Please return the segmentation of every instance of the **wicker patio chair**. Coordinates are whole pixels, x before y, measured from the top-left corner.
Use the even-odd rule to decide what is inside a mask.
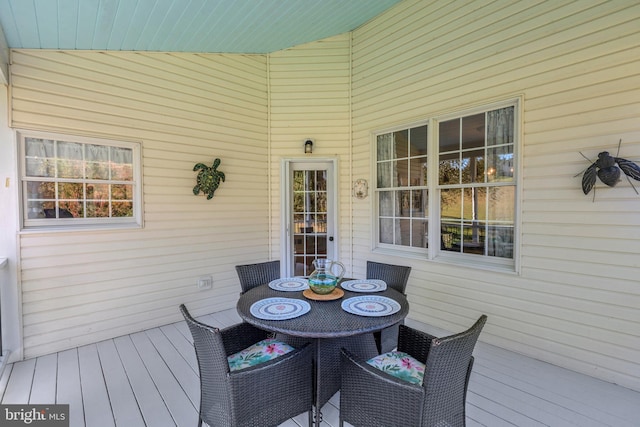
[[[240,281],[241,289],[241,295],[249,290],[261,285],[266,284],[273,280],[280,278],[280,260],[266,262],[242,265],[236,265],[236,270]],[[310,340],[296,337],[290,337],[284,334],[278,333],[276,338],[296,347],[301,346]]]
[[[268,283],[273,280],[280,278],[280,261],[278,260],[253,264],[239,265],[235,266],[240,282],[241,288],[243,293],[257,286]]]
[[[199,367],[201,392],[198,427],[204,422],[213,427],[259,427],[276,426],[306,411],[309,411],[309,424],[312,424],[313,385],[312,346],[307,345],[265,362],[239,370],[231,370],[227,357],[269,337],[269,333],[243,322],[222,330],[204,324],[195,320],[189,313],[184,305],[180,305],[180,310],[186,321],[192,334]]]
[[[433,427],[437,426],[458,427],[465,426],[465,409],[467,389],[474,359],[472,353],[479,335],[488,317],[482,315],[471,328],[461,333],[442,338],[438,338],[401,324],[397,351],[405,353],[425,364],[422,384],[410,382],[403,378],[399,378],[373,366],[344,349],[341,354],[342,381],[340,399],[340,427],[344,427],[344,422],[350,422],[353,426],[380,427]],[[393,352],[403,363],[407,362],[406,355]]]
[[[412,267],[406,266],[394,265],[375,262],[367,260],[366,279],[377,279],[385,281],[388,287],[392,288],[404,294]],[[375,333],[374,334],[379,353],[384,353],[392,350],[396,345],[398,338],[398,324]]]

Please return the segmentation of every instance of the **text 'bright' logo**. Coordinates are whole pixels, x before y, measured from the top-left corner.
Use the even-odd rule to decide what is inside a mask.
[[[24,426],[51,427],[69,427],[69,404],[60,404],[58,405],[0,405],[0,427]]]

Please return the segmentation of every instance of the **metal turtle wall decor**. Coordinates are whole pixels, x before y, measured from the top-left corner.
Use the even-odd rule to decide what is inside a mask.
[[[225,182],[225,174],[221,171],[216,170],[222,161],[217,157],[210,168],[202,163],[198,163],[194,166],[193,171],[200,170],[196,179],[198,183],[194,186],[193,191],[194,195],[198,195],[201,191],[207,195],[207,200],[212,199],[216,190],[220,184],[220,181]]]
[[[593,188],[594,192],[594,201],[595,199],[595,193],[596,175],[606,186],[614,187],[620,180],[621,171],[623,172],[636,194],[640,194],[629,178],[640,181],[640,167],[632,161],[618,157],[622,140],[620,139],[616,156],[612,156],[606,151],[598,153],[598,159],[593,162],[581,152],[579,153],[592,164],[585,169],[582,179],[582,190],[586,196]]]

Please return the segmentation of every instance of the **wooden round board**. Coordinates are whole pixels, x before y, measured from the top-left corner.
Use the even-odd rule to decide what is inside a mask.
[[[326,301],[335,300],[344,297],[344,291],[339,288],[335,288],[331,293],[322,295],[323,294],[318,294],[314,293],[311,289],[307,289],[303,291],[303,296],[309,299],[320,301]]]

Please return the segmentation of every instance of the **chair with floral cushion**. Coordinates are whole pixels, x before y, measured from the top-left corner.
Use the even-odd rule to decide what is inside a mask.
[[[365,361],[342,348],[341,359],[342,383],[340,395],[340,426],[347,422],[354,426],[379,427],[431,427],[436,426],[465,427],[465,410],[467,389],[474,359],[472,353],[487,317],[483,314],[470,329],[441,339],[404,325],[400,326],[397,350],[377,356]]]
[[[405,266],[381,263],[371,261],[367,261],[366,270],[366,278],[382,280],[391,288],[396,290],[406,295],[405,291],[411,270],[411,266]],[[374,333],[374,337],[379,352],[382,353],[390,351],[395,347],[398,337],[398,324]]]
[[[222,330],[204,324],[194,319],[182,303],[180,310],[188,325],[192,335],[199,368],[201,392],[198,427],[204,422],[210,426],[221,427],[259,427],[276,426],[308,410],[310,425],[312,421],[313,386],[312,347],[308,344],[296,349],[270,337],[269,333],[243,322]]]
[[[235,268],[240,281],[241,288],[243,293],[257,286],[268,283],[273,280],[280,278],[280,261],[278,260],[265,262],[241,265],[236,265]]]

